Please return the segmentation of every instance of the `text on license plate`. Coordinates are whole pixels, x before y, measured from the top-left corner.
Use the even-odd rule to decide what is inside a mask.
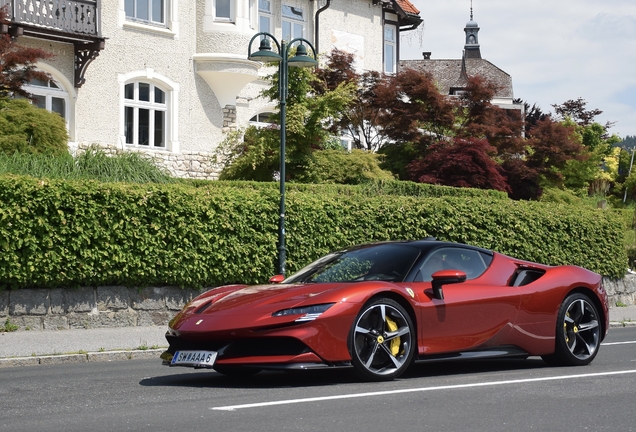
[[[197,351],[189,350],[187,351],[177,351],[174,355],[170,364],[173,365],[202,366],[207,366],[209,367],[213,366],[217,356],[217,352],[211,351]]]

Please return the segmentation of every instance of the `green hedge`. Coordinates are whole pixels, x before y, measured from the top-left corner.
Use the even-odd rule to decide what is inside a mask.
[[[504,200],[509,201],[506,193],[500,191],[471,188],[459,188],[406,181],[390,180],[376,180],[358,185],[332,184],[308,184],[287,182],[286,191],[297,191],[324,194],[335,194],[349,196],[375,197],[380,195],[395,196],[430,197],[447,197],[484,198]],[[196,187],[217,188],[223,189],[232,188],[279,191],[279,184],[275,182],[233,181],[216,181],[181,179],[181,183]]]
[[[213,182],[193,187],[187,184],[143,185],[34,179],[29,177],[0,176],[0,284],[6,288],[117,285],[142,286],[166,284],[187,287],[205,287],[230,282],[258,283],[266,281],[273,273],[277,256],[278,190],[274,187],[223,185]],[[359,194],[349,188],[339,189],[350,193],[334,193],[331,187],[296,187],[289,187],[287,195],[287,230],[288,270],[294,271],[323,254],[349,245],[377,240],[422,238],[431,235],[441,239],[474,244],[526,259],[551,264],[578,264],[607,276],[623,276],[627,261],[623,244],[622,221],[611,212],[482,197],[444,197],[440,198]]]

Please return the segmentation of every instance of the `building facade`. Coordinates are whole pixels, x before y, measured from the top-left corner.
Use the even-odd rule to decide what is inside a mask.
[[[469,76],[481,76],[496,85],[497,91],[491,103],[505,109],[520,110],[523,117],[523,105],[514,103],[514,95],[512,77],[503,70],[482,57],[479,41],[479,26],[473,19],[472,8],[471,10],[470,20],[466,25],[464,29],[466,39],[461,59],[432,59],[430,52],[423,52],[423,59],[417,60],[401,60],[399,66],[403,69],[413,69],[421,72],[430,73],[442,94],[453,96],[458,96],[465,88]]]
[[[0,0],[0,5],[8,8],[9,23],[3,25],[1,31],[15,37],[20,45],[42,48],[55,54],[54,58],[39,63],[38,67],[53,77],[50,83],[31,83],[27,89],[35,95],[38,106],[57,112],[65,118],[69,132],[71,150],[96,145],[111,149],[150,152],[176,176],[215,179],[219,169],[210,157],[230,131],[264,119],[276,109],[273,103],[258,96],[270,84],[265,78],[272,70],[247,59],[249,41],[259,31],[269,32],[279,40],[302,37],[312,42],[321,56],[336,48],[355,54],[357,68],[392,73],[397,70],[400,32],[416,28],[422,21],[418,12],[408,0],[161,0]]]

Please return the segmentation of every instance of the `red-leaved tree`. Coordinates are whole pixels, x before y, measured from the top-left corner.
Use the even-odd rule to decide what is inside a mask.
[[[504,109],[492,103],[498,89],[497,85],[480,76],[469,77],[466,87],[458,102],[458,109],[460,113],[457,117],[461,119],[457,126],[456,135],[465,138],[482,138],[487,140],[489,144],[495,147],[500,157],[504,159],[518,154],[523,145],[521,135],[524,124],[520,110]]]
[[[386,134],[395,142],[399,143],[410,142],[422,149],[426,149],[429,144],[443,138],[453,128],[455,120],[453,103],[445,96],[440,93],[430,74],[426,74],[410,69],[406,69],[393,76],[386,77],[376,89],[376,104],[380,114],[379,123]]]
[[[15,40],[9,34],[2,34],[0,37],[0,97],[6,97],[12,94],[29,98],[31,95],[23,89],[24,85],[36,79],[47,81],[51,79],[50,75],[36,69],[36,64],[39,60],[50,59],[53,55],[41,49],[25,47],[18,45]],[[0,9],[0,24],[9,24],[7,17],[7,9],[4,7]]]
[[[553,121],[549,116],[546,118],[538,121],[535,127],[530,130],[529,137],[526,144],[533,150],[525,155],[525,163],[527,167],[532,169],[549,181],[555,184],[559,184],[563,178],[561,171],[566,165],[568,161],[573,159],[582,160],[586,157],[586,152],[575,134],[574,126],[567,126],[562,123]]]
[[[380,111],[376,97],[376,89],[383,78],[377,71],[367,71],[360,74],[354,70],[354,55],[334,48],[327,57],[325,67],[316,69],[315,73],[318,79],[314,81],[312,85],[317,94],[323,94],[328,91],[332,91],[343,83],[348,83],[356,86],[355,99],[338,121],[330,126],[330,131],[335,134],[346,133],[353,138],[353,146],[357,148],[376,152],[389,139],[379,126],[379,120]]]
[[[418,182],[459,187],[471,187],[483,189],[494,189],[510,193],[510,189],[500,167],[493,159],[496,154],[496,149],[490,145],[485,139],[469,139],[455,138],[452,142],[440,141],[431,145],[425,157],[414,161],[408,166],[408,170],[413,180]]]

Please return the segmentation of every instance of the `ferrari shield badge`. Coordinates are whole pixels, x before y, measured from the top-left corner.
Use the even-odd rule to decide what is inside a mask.
[[[413,298],[415,297],[414,292],[412,289],[407,287],[406,290],[411,297]]]

